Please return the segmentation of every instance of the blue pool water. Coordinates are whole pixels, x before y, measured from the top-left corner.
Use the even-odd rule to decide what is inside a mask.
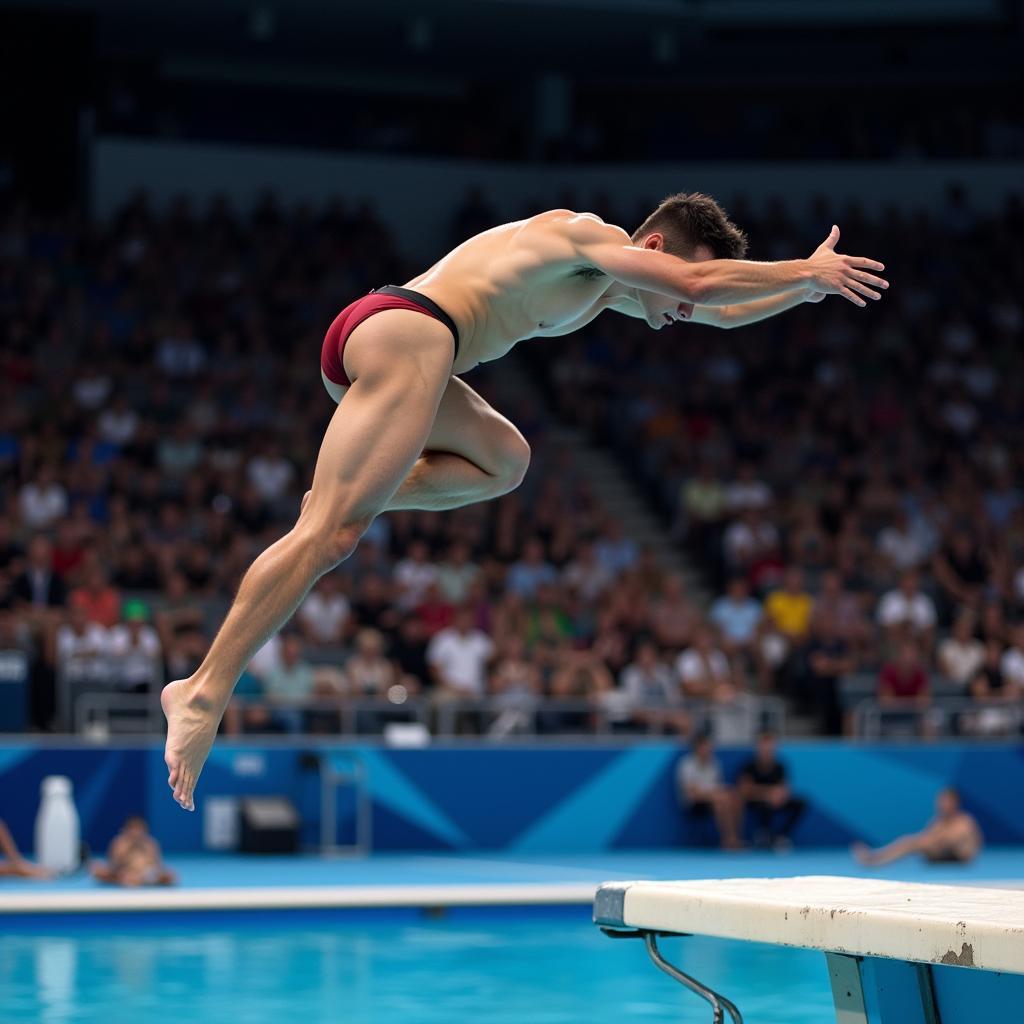
[[[167,1021],[195,1024],[457,1024],[468,1021],[513,1024],[617,1024],[628,1021],[659,1022],[704,1021],[710,1016],[704,1004],[656,969],[648,960],[641,942],[609,940],[587,921],[583,909],[522,917],[495,912],[434,920],[428,917],[311,919],[178,917],[149,918],[145,924],[109,922],[87,927],[43,924],[22,934],[0,934],[0,1019],[6,1024],[146,1024]],[[663,946],[672,959],[733,999],[753,1024],[824,1024],[835,1020],[823,955],[817,953],[709,939],[668,939]]]

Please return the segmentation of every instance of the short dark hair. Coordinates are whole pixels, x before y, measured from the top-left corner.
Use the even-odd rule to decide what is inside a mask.
[[[663,234],[665,251],[683,258],[691,258],[699,246],[707,246],[715,259],[740,259],[746,254],[748,242],[746,234],[729,220],[725,212],[713,198],[703,193],[676,193],[665,198],[632,235],[635,244],[654,231]]]

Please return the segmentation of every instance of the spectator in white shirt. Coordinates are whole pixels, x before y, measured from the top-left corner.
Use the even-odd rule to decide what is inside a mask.
[[[908,633],[921,641],[929,641],[936,625],[937,616],[934,603],[931,598],[920,590],[917,572],[909,571],[901,576],[898,588],[891,590],[881,597],[877,610],[877,621],[887,633]]]
[[[247,467],[247,476],[249,481],[264,500],[271,503],[277,502],[286,495],[295,475],[295,469],[291,462],[283,455],[279,443],[271,442],[266,445],[264,452],[251,459]]]
[[[892,569],[897,572],[903,572],[920,567],[928,557],[930,553],[920,531],[914,529],[908,516],[904,511],[897,511],[891,524],[880,531],[877,540],[877,547]]]
[[[939,645],[937,653],[937,666],[943,677],[966,687],[978,672],[985,660],[985,648],[983,643],[974,636],[975,618],[972,611],[965,607],[960,610],[954,623],[950,636],[944,639]]]
[[[703,627],[695,632],[693,646],[682,652],[676,662],[676,671],[686,695],[695,698],[726,702],[734,699],[736,691],[733,682],[733,675],[726,655],[714,646],[713,636],[709,628]]]
[[[305,639],[313,645],[327,645],[340,643],[351,620],[351,608],[349,600],[343,591],[343,576],[333,571],[322,576],[300,606],[297,617]]]
[[[109,629],[98,623],[89,621],[87,610],[81,606],[70,606],[66,623],[57,627],[54,639],[55,662],[58,673],[78,681],[101,682],[106,683],[107,667],[106,659],[109,652]]]
[[[748,508],[743,511],[738,519],[731,523],[725,530],[722,543],[726,560],[730,568],[739,573],[761,556],[777,548],[779,541],[778,531],[759,508]]]
[[[638,645],[634,661],[624,668],[620,677],[620,687],[624,693],[627,705],[631,710],[631,720],[649,731],[665,732],[686,735],[690,729],[690,719],[682,709],[682,694],[670,667],[661,660],[657,646],[649,641]]]
[[[111,406],[100,415],[98,422],[98,434],[104,440],[122,447],[127,444],[135,437],[139,423],[139,418],[136,412],[130,408],[124,395],[117,395]]]
[[[50,463],[44,463],[37,472],[35,479],[23,485],[19,494],[19,507],[21,522],[27,531],[34,531],[46,529],[56,520],[65,516],[68,509],[68,499],[65,487],[58,481],[55,469]]]
[[[162,682],[162,647],[156,629],[148,623],[148,608],[144,602],[137,600],[124,601],[122,612],[122,621],[109,630],[108,646],[112,675],[119,689],[130,692],[155,692]]]
[[[486,690],[487,666],[494,652],[494,644],[488,635],[475,627],[473,609],[461,605],[455,612],[453,624],[435,634],[428,645],[426,657],[440,695],[448,697],[474,699],[482,696]]]
[[[429,587],[437,582],[438,569],[436,565],[429,561],[429,548],[423,540],[416,540],[409,547],[407,556],[395,565],[393,576],[396,592],[395,602],[402,611],[411,611],[421,604]]]
[[[1013,645],[1002,654],[1000,666],[1003,677],[1010,684],[1019,690],[1024,690],[1024,623],[1020,623],[1013,627],[1012,633]]]
[[[731,513],[738,513],[751,509],[765,509],[771,502],[772,494],[767,484],[757,478],[755,467],[752,463],[743,463],[738,467],[737,478],[726,488],[726,504]]]

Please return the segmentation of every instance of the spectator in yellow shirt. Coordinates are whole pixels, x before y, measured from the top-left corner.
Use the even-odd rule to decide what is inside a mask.
[[[804,588],[803,572],[800,568],[792,567],[785,572],[782,587],[769,595],[765,602],[764,611],[771,626],[794,646],[802,646],[809,636],[811,619],[813,610],[813,598]]]
[[[799,656],[809,642],[813,608],[813,597],[805,590],[802,570],[796,566],[786,570],[781,588],[771,593],[764,602],[765,633],[761,645],[764,662],[775,674],[776,682],[786,685],[787,690],[794,688],[799,667]]]

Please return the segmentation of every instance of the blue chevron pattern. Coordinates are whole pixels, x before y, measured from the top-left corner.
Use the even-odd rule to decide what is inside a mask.
[[[71,776],[86,842],[102,850],[126,814],[141,810],[168,851],[196,851],[202,848],[202,795],[284,794],[304,811],[306,840],[317,837],[318,783],[316,772],[304,767],[301,755],[315,749],[342,758],[360,757],[367,772],[374,813],[374,845],[377,850],[477,851],[502,850],[526,855],[554,851],[592,852],[706,842],[678,811],[673,775],[681,747],[668,743],[590,747],[471,747],[394,750],[378,747],[216,746],[204,772],[197,815],[183,814],[169,798],[161,747],[123,747],[0,745],[0,811],[21,847],[30,849],[41,780],[51,773]],[[880,844],[900,832],[919,828],[931,815],[935,793],[945,785],[956,785],[992,843],[1024,843],[1024,746],[999,744],[855,745],[814,741],[782,747],[794,788],[810,805],[795,839],[807,846],[841,845],[857,838]],[[734,774],[749,751],[731,748],[719,752],[727,775]],[[340,800],[339,828],[350,826],[351,806]]]

